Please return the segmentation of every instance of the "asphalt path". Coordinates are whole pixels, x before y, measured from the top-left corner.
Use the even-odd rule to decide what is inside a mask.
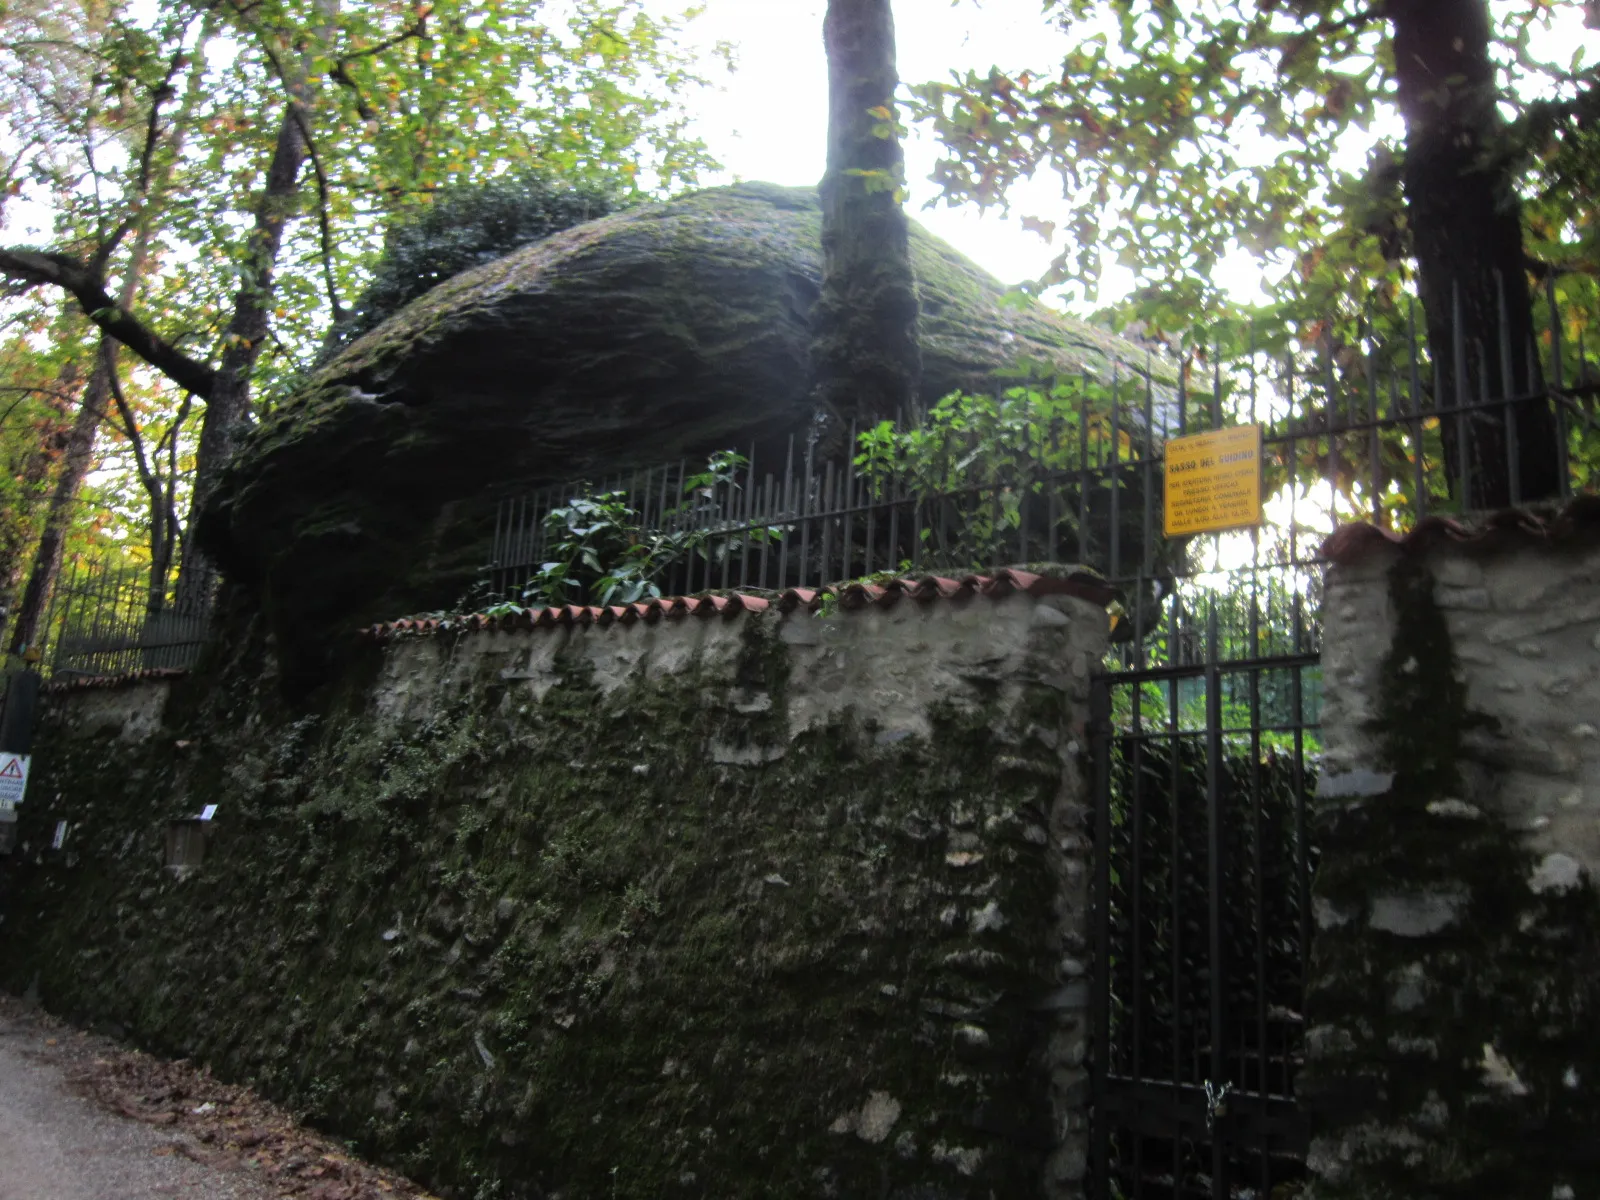
[[[0,1008],[0,1200],[230,1200],[271,1200],[283,1194],[239,1164],[207,1165],[204,1147],[181,1130],[160,1128],[108,1112],[76,1091],[70,1081],[71,1064],[50,1028],[30,1019],[26,1012],[9,1005]]]

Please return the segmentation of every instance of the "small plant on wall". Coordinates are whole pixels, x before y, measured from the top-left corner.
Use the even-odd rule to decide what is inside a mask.
[[[627,604],[662,596],[659,581],[670,566],[696,556],[718,562],[736,543],[725,531],[739,485],[735,477],[748,460],[738,453],[727,451],[712,455],[704,470],[685,480],[681,502],[667,512],[662,528],[646,528],[639,512],[629,505],[626,492],[616,490],[576,495],[546,514],[543,522],[550,558],[540,565],[521,594],[521,603],[536,605],[590,604],[599,605]],[[755,541],[778,536],[781,531],[760,529],[741,535]]]
[[[1123,564],[1137,562],[1148,552],[1156,563],[1165,561],[1170,549],[1146,527],[1141,503],[1125,502],[1114,518],[1111,490],[1159,504],[1159,478],[1143,469],[1160,454],[1158,430],[1176,419],[1168,397],[1158,397],[1135,372],[1106,382],[1088,375],[1060,376],[1038,365],[1021,364],[1016,385],[995,394],[952,393],[935,402],[921,421],[902,427],[886,420],[858,434],[853,464],[876,500],[899,494],[919,501],[927,518],[920,531],[921,552],[953,570],[1044,557],[1054,561],[1102,562],[1115,535]]]

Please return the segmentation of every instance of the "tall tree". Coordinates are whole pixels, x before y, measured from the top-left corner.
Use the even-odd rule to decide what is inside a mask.
[[[102,342],[108,391],[116,409],[110,424],[122,437],[130,450],[139,484],[145,494],[148,516],[146,539],[149,557],[145,609],[148,617],[157,617],[167,608],[169,582],[177,557],[182,528],[178,513],[178,490],[180,483],[180,445],[194,398],[187,392],[177,411],[162,422],[141,421],[120,381],[114,343]],[[165,429],[154,428],[159,423],[165,423]]]
[[[125,100],[126,108],[114,121],[125,129],[138,131],[126,138],[131,166],[122,177],[126,191],[122,213],[114,225],[101,223],[90,270],[101,280],[129,236],[133,239],[121,261],[121,280],[116,297],[103,296],[108,321],[119,322],[133,308],[154,249],[156,215],[171,183],[195,105],[208,25],[203,23],[195,44],[189,40],[193,19],[179,22],[173,30],[173,46],[164,61],[143,64],[141,87]],[[78,494],[92,467],[97,433],[109,414],[115,382],[117,343],[111,333],[102,332],[79,409],[66,438],[65,451],[41,530],[26,583],[9,630],[9,653],[21,654],[36,643],[47,601],[59,572]],[[75,118],[87,137],[101,132],[93,105]],[[187,86],[174,116],[167,113],[187,69]]]
[[[282,111],[261,194],[254,205],[253,226],[246,243],[231,317],[224,334],[217,370],[206,401],[192,490],[190,528],[209,500],[234,447],[237,432],[248,418],[252,375],[265,345],[274,290],[274,275],[287,224],[298,208],[301,171],[311,151],[309,78],[317,52],[329,44],[338,9],[337,0],[316,0],[317,23],[304,39],[297,55],[291,57],[280,33],[268,31],[263,47],[283,88]],[[181,588],[187,601],[197,605],[213,588],[213,571],[196,549],[184,558]],[[341,300],[330,275],[328,296],[332,322],[342,318]],[[402,40],[421,31],[423,18],[401,33]],[[253,28],[253,20],[245,9],[237,8],[243,22]],[[153,501],[152,520],[162,521],[159,501]]]
[[[1398,100],[1406,125],[1403,178],[1407,225],[1430,342],[1444,392],[1439,402],[1476,401],[1481,394],[1505,397],[1529,390],[1540,377],[1519,200],[1498,110],[1499,88],[1490,55],[1490,24],[1486,0],[1391,0],[1386,14],[1391,25]],[[1462,424],[1448,420],[1443,427],[1466,505],[1479,510],[1558,495],[1561,487],[1554,418],[1547,401],[1521,404],[1511,423],[1496,409],[1473,411]]]
[[[110,393],[109,356],[110,342],[103,339],[73,422],[66,436],[65,451],[20,600],[9,624],[8,654],[21,656],[38,642],[47,603],[60,569],[77,495],[93,464],[94,446],[98,430],[108,408]]]
[[[1092,296],[1106,248],[1144,285],[1127,312],[1170,328],[1223,305],[1213,270],[1230,247],[1242,247],[1287,268],[1272,283],[1278,309],[1312,331],[1401,315],[1411,278],[1424,306],[1432,356],[1441,368],[1444,403],[1524,392],[1539,377],[1524,237],[1533,227],[1520,195],[1537,193],[1544,231],[1536,248],[1559,269],[1576,258],[1551,230],[1592,227],[1592,206],[1575,190],[1554,198],[1539,186],[1551,151],[1576,122],[1503,122],[1500,112],[1571,102],[1594,87],[1593,73],[1538,58],[1532,33],[1555,19],[1580,15],[1578,0],[1490,8],[1485,0],[1201,0],[1181,6],[1158,0],[1050,0],[1046,10],[1065,37],[1065,58],[1027,70],[992,69],[914,88],[917,115],[931,120],[950,153],[935,172],[949,199],[1003,203],[1014,184],[1044,167],[1057,171],[1066,187],[1067,215],[1031,213],[1033,228],[1068,241],[1048,278]],[[1520,405],[1510,428],[1498,412],[1469,422],[1467,504],[1486,507],[1553,494],[1557,487],[1552,420],[1543,403]],[[1350,142],[1389,114],[1405,131],[1392,145],[1376,137],[1366,169],[1344,169]]]
[[[903,210],[904,164],[895,112],[897,85],[895,33],[890,0],[830,0],[823,25],[829,72],[828,164],[821,188],[824,271],[821,296],[814,314],[813,368],[819,409],[843,421],[874,422],[912,409],[921,373],[917,336],[918,299],[910,261],[907,218]]]

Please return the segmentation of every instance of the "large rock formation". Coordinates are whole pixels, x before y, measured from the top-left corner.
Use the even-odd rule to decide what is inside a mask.
[[[484,561],[494,499],[509,490],[756,444],[774,448],[809,423],[808,319],[820,281],[820,211],[813,191],[743,183],[621,213],[581,225],[444,283],[341,352],[248,438],[202,527],[202,539],[232,578],[259,588],[286,650],[298,647],[309,664],[328,635],[366,620],[452,604]],[[1037,306],[1004,303],[1005,288],[947,245],[913,225],[912,250],[921,299],[925,399],[994,386],[998,374],[1029,358],[1066,370],[1100,370],[1125,343]]]

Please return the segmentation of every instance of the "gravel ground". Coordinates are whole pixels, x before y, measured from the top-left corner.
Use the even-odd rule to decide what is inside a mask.
[[[433,1200],[409,1181],[356,1160],[339,1145],[303,1127],[244,1088],[223,1084],[188,1064],[159,1059],[77,1031],[9,997],[0,995],[0,1200],[273,1200],[288,1196],[318,1200]]]

